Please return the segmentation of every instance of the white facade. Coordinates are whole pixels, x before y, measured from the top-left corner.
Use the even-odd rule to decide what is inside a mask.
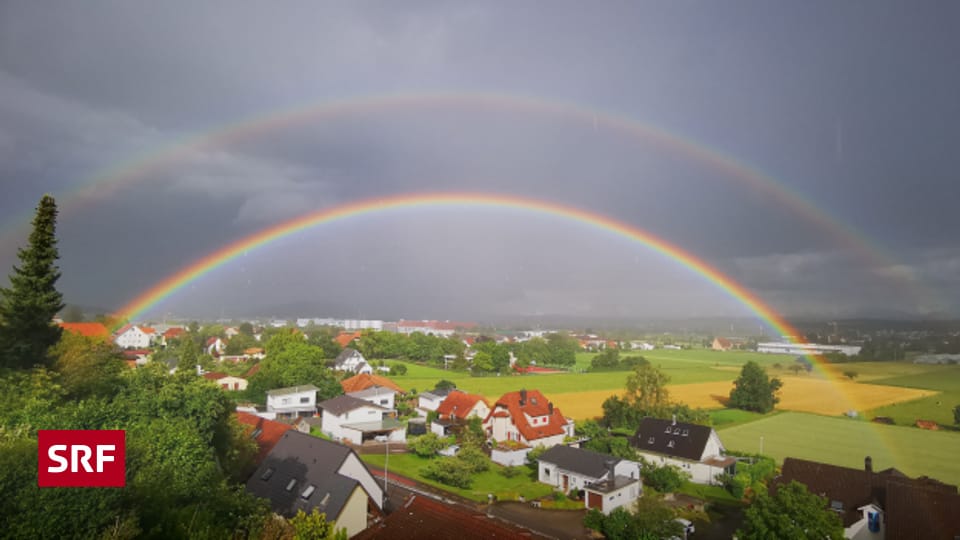
[[[566,470],[553,463],[546,462],[542,458],[539,463],[538,481],[556,487],[565,493],[573,489],[585,489],[588,484],[595,483],[607,478],[610,474],[605,474],[599,477],[593,477],[572,471]],[[614,467],[614,475],[636,479],[640,479],[640,463],[621,459]]]
[[[344,425],[374,422],[380,421],[387,410],[371,403],[369,406],[364,406],[336,415],[324,408],[322,415],[322,431],[335,440],[344,440],[356,444],[362,444],[362,438],[360,432],[343,428]]]
[[[716,477],[725,472],[725,467],[721,462],[733,460],[723,456],[724,448],[716,432],[711,429],[711,433],[704,447],[704,451],[698,461],[688,460],[653,452],[645,451],[641,448],[636,448],[638,455],[650,463],[657,466],[669,465],[676,466],[682,471],[690,475],[690,480],[695,483],[702,484],[717,484]]]
[[[514,450],[508,450],[497,448],[491,450],[491,460],[494,462],[504,466],[524,466],[527,462],[527,455],[531,449],[530,448],[526,448]]]
[[[382,484],[378,483],[374,477],[369,472],[354,452],[350,452],[347,457],[341,465],[337,472],[342,475],[357,480],[360,484],[374,502],[378,508],[382,508],[383,504],[383,495]]]
[[[365,373],[369,374],[373,374],[373,369],[367,362],[361,353],[351,348],[346,348],[338,357],[335,369],[339,371],[351,372],[357,374]]]
[[[301,386],[267,391],[267,412],[274,413],[280,416],[299,416],[305,413],[316,413],[316,397],[318,388],[312,385]]]
[[[134,348],[141,349],[149,347],[155,334],[143,331],[139,326],[133,325],[128,327],[114,337],[114,341],[120,348]]]
[[[857,509],[861,511],[861,519],[850,526],[845,528],[844,538],[852,540],[883,540],[885,537],[885,528],[883,511],[877,506],[873,504],[869,504]],[[870,530],[870,517],[872,513],[876,522],[876,532]]]
[[[242,391],[246,390],[248,384],[247,380],[239,377],[231,376],[227,376],[215,380],[214,382],[224,389],[234,391]]]
[[[346,395],[358,398],[392,411],[395,407],[395,400],[396,392],[389,388],[379,386],[375,386],[361,391],[347,393]]]
[[[861,346],[839,345],[830,345],[803,343],[775,342],[764,342],[757,345],[757,351],[762,353],[799,355],[833,353],[841,353],[847,356],[853,356],[859,354]]]
[[[427,411],[436,411],[446,397],[445,395],[442,396],[434,394],[430,392],[424,392],[418,395],[418,408]]]

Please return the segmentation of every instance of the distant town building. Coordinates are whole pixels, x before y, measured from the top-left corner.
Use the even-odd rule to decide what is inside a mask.
[[[373,368],[368,363],[360,352],[349,347],[342,350],[340,354],[336,357],[334,368],[335,370],[361,374],[365,373],[369,374],[373,372]]]
[[[430,334],[441,337],[449,337],[456,333],[460,333],[474,329],[477,325],[473,322],[442,321],[432,320],[412,321],[414,320],[401,320],[397,322],[397,332],[408,335],[417,332],[425,334]]]
[[[829,345],[805,343],[775,342],[763,342],[757,344],[757,352],[773,354],[805,355],[810,354],[840,353],[850,357],[860,353],[861,347],[849,345]]]

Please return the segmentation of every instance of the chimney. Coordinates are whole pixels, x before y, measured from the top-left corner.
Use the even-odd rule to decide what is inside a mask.
[[[521,389],[520,394],[520,399],[519,404],[521,407],[525,405],[527,395],[527,391],[525,389]]]
[[[615,467],[617,462],[613,460],[606,460],[605,464],[607,468],[609,479],[612,485],[615,479]]]
[[[552,402],[548,402],[548,414],[552,416],[554,411],[554,407]]]
[[[866,456],[864,461],[865,471],[868,472],[873,472],[872,463],[872,459],[870,456]]]
[[[673,414],[672,417],[672,425],[676,425],[677,421],[676,420],[676,414]]]

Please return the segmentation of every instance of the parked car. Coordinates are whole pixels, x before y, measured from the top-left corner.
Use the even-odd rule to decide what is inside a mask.
[[[374,437],[374,441],[384,443],[388,442],[389,438],[389,437],[385,435],[379,435]]]
[[[455,456],[460,450],[460,445],[452,445],[439,451],[438,454],[442,456],[451,457]]]
[[[695,527],[693,523],[689,520],[681,518],[677,518],[675,521],[683,526],[683,536],[674,536],[669,540],[689,540],[695,531]]]

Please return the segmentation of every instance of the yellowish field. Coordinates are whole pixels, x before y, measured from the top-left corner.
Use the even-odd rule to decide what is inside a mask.
[[[900,387],[864,384],[848,381],[832,381],[802,376],[781,376],[784,383],[777,409],[829,415],[838,415],[850,410],[864,411],[887,405],[916,399],[936,394],[934,391]],[[669,386],[671,399],[696,407],[714,409],[723,407],[733,384],[729,382],[708,382]],[[602,415],[602,402],[610,396],[620,393],[612,390],[601,390],[573,393],[561,393],[548,396],[562,411],[567,416],[576,419],[586,419]]]
[[[833,381],[803,376],[784,376],[778,409],[829,415],[838,415],[850,410],[864,411],[881,406],[925,397],[937,393],[932,391],[910,388],[864,384],[848,381]],[[670,387],[672,399],[686,403],[694,407],[711,408],[722,407],[732,387],[732,383],[720,382],[680,385]]]

